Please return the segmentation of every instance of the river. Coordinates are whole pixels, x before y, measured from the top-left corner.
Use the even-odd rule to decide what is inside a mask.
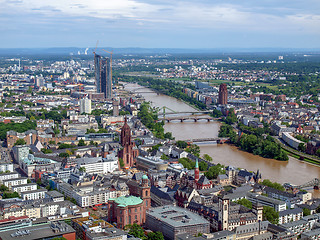
[[[315,178],[320,178],[320,167],[289,157],[289,161],[285,162],[260,157],[240,150],[234,146],[226,144],[213,144],[209,145],[200,145],[201,155],[208,154],[212,157],[214,163],[220,163],[226,166],[231,165],[238,168],[243,168],[252,171],[256,171],[259,169],[262,174],[262,178],[281,183],[288,182],[297,185],[305,183]],[[208,138],[217,137],[220,123],[215,121],[213,122],[202,121],[196,122],[177,122],[165,123],[165,132],[171,132],[176,139],[175,140],[201,138]],[[143,88],[136,84],[127,84],[125,87],[126,90],[131,90],[138,89],[134,92],[141,92],[141,94],[146,100],[151,102],[153,106],[160,107],[166,106],[173,110],[178,112],[193,111],[196,109],[183,102],[172,97],[152,92],[147,88]],[[166,112],[170,112],[168,109]]]

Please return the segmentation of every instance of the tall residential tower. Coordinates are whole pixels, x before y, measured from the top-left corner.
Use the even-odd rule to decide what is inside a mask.
[[[94,55],[95,74],[97,93],[104,93],[104,98],[107,99],[111,99],[112,97],[112,80],[111,67],[111,63],[110,58],[103,57],[97,54]]]

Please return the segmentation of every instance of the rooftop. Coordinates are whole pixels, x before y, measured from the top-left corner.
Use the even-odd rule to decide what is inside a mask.
[[[183,227],[201,224],[209,224],[209,222],[200,216],[186,209],[175,206],[172,206],[168,205],[170,206],[165,206],[161,207],[153,208],[147,212],[147,216],[152,216],[152,217],[164,222],[169,225],[175,227]]]
[[[57,237],[63,235],[61,234],[65,234],[74,232],[76,231],[67,224],[63,222],[57,222],[55,223],[49,223],[39,224],[32,226],[19,229],[12,230],[1,232],[1,239],[4,240],[23,240],[44,239],[49,238],[57,236]]]
[[[114,201],[120,206],[124,206],[122,207],[137,205],[142,203],[143,201],[140,197],[130,196],[121,196],[123,197],[119,197]]]

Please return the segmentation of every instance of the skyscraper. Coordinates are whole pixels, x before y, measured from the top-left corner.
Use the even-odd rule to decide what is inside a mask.
[[[97,54],[94,55],[95,74],[97,93],[104,93],[104,97],[107,99],[111,99],[112,97],[112,82],[111,67],[111,63],[110,58],[103,57]]]
[[[219,94],[218,103],[222,105],[226,105],[228,100],[228,96],[227,85],[225,84],[221,84],[219,88]]]

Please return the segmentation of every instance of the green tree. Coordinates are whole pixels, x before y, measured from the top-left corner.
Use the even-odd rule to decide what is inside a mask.
[[[145,237],[144,231],[142,227],[135,223],[131,225],[127,225],[126,228],[126,229],[130,229],[128,233],[130,235],[135,236],[133,237],[144,239]]]
[[[122,158],[119,158],[119,162],[120,168],[123,168],[124,166],[124,162]]]
[[[202,157],[203,159],[209,162],[211,162],[213,160],[212,157],[207,154],[204,154]]]
[[[281,191],[285,191],[285,189],[280,183],[272,182],[268,179],[264,179],[261,184],[269,187],[274,188]]]
[[[200,162],[199,163],[199,170],[202,171],[206,171],[208,169],[208,165],[207,162],[203,161],[202,161]]]
[[[12,198],[19,198],[19,194],[16,192],[11,193],[7,192],[4,192],[3,195],[3,199]]]
[[[80,139],[78,143],[78,146],[86,146],[86,144],[83,139]]]
[[[298,150],[301,150],[299,151],[305,152],[306,150],[306,145],[304,143],[300,143],[298,146]]]
[[[164,160],[168,160],[169,158],[167,155],[163,154],[162,153],[161,159]]]
[[[243,198],[243,199],[238,200],[235,202],[250,209],[252,209],[252,202],[247,199]]]
[[[306,208],[303,208],[303,216],[307,216],[311,214],[311,213],[310,209]]]
[[[19,145],[25,145],[26,143],[27,142],[23,139],[18,139],[15,143],[14,145],[16,146]]]
[[[3,192],[10,190],[9,189],[9,188],[2,184],[0,187],[0,191]]]
[[[268,206],[264,206],[263,209],[263,220],[266,220],[273,224],[278,224],[279,220],[279,213],[274,210],[274,208]]]
[[[66,238],[62,237],[56,237],[54,238],[50,239],[52,240],[68,240]]]
[[[29,179],[27,179],[27,183],[31,183],[31,180]]]
[[[195,144],[192,144],[188,146],[185,150],[190,153],[196,156],[196,157],[200,157],[200,148],[199,146]]]
[[[147,240],[164,240],[164,236],[163,236],[162,232],[156,231],[158,232],[151,232],[147,234]]]
[[[187,142],[183,141],[180,141],[180,140],[176,142],[176,146],[179,148],[184,149],[188,146]]]
[[[60,152],[59,157],[64,158],[68,158],[69,156],[69,154],[65,152],[62,153],[61,154]]]
[[[86,172],[86,168],[84,167],[80,167],[79,170],[81,172]]]

